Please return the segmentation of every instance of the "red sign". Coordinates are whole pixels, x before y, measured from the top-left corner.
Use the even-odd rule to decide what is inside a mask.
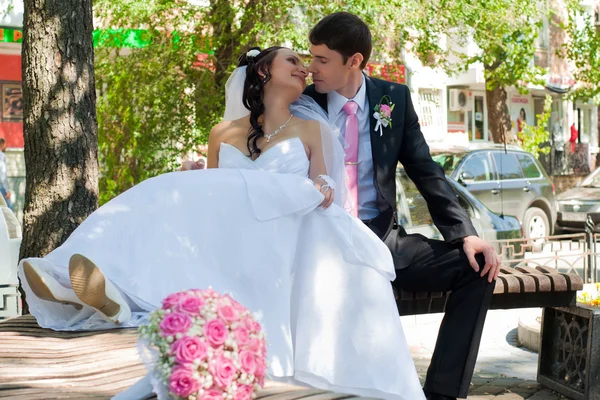
[[[547,76],[546,81],[546,86],[561,89],[568,89],[574,86],[576,82],[572,76],[566,75],[556,75],[552,74]]]
[[[5,138],[7,143],[7,147],[14,148],[23,148],[24,143],[23,136],[22,108],[21,77],[21,56],[17,55],[8,55],[0,54],[0,137]]]
[[[404,65],[400,64],[395,65],[391,64],[368,64],[365,69],[368,73],[371,76],[383,79],[389,81],[399,83],[406,84],[406,69]]]

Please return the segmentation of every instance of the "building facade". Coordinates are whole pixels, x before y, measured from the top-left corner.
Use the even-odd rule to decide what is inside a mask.
[[[549,123],[550,140],[552,149],[548,159],[543,161],[549,173],[553,175],[586,174],[595,166],[595,159],[599,152],[598,143],[598,106],[590,102],[568,100],[567,94],[578,84],[573,77],[573,66],[556,54],[568,40],[566,33],[559,26],[560,16],[554,16],[554,21],[545,20],[536,43],[536,53],[532,63],[548,70],[543,86],[529,85],[527,94],[522,94],[514,87],[506,87],[508,108],[514,133],[520,132],[523,121],[531,126],[537,124],[537,116],[543,112],[545,97],[548,94],[552,96],[552,111]],[[487,142],[492,140],[489,131],[483,65],[474,64],[463,74],[449,77],[447,82],[448,102],[447,117],[449,135],[464,135],[470,142]],[[596,24],[600,25],[598,14],[598,0],[587,0],[580,2],[587,13],[595,17]],[[480,51],[474,43],[470,43],[466,48],[461,50],[471,54]],[[553,9],[566,13],[559,0],[553,0]]]

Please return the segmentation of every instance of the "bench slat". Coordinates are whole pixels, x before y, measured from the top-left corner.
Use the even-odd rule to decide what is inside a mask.
[[[520,291],[524,293],[534,293],[538,291],[537,288],[538,286],[536,280],[531,276],[523,273],[517,270],[508,268],[501,268],[501,273],[508,275],[514,276],[519,282],[520,286]]]
[[[526,266],[517,266],[515,269],[523,273],[531,276],[537,283],[537,287],[536,291],[541,292],[552,292],[552,284],[550,278],[545,274],[541,274],[534,268]]]

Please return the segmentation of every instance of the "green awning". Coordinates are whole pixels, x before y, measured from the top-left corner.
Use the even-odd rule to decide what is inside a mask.
[[[100,29],[93,31],[93,39],[94,47],[106,47],[129,48],[141,48],[145,47],[151,43],[150,39],[145,30],[137,29]]]
[[[23,35],[21,29],[7,28],[1,28],[0,26],[0,42],[7,43],[22,43],[22,39]]]
[[[138,48],[143,48],[149,45],[152,41],[151,35],[149,34],[147,30],[139,29],[98,29],[93,32],[93,37],[94,47]],[[202,48],[201,53],[214,54],[210,45],[210,39],[205,37],[200,37],[201,44]],[[174,44],[181,42],[181,37],[176,31],[169,34]]]
[[[151,43],[151,37],[146,30],[140,29],[98,29],[93,31],[93,41],[94,47],[136,48],[143,48],[147,46]],[[0,27],[0,42],[9,43],[22,43],[23,34],[22,29],[6,28]],[[201,53],[214,54],[211,47],[209,38],[204,37],[199,40],[203,42]],[[174,44],[181,42],[181,36],[174,32],[171,35]]]

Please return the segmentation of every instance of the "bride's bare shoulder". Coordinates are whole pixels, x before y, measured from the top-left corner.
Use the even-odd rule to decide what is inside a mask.
[[[311,132],[318,131],[320,125],[319,121],[315,120],[305,119],[298,117],[296,117],[297,119],[296,127],[302,131],[303,132],[307,132],[307,133]]]
[[[210,137],[214,139],[218,139],[219,141],[223,141],[232,136],[236,136],[243,132],[243,133],[247,133],[250,126],[249,121],[247,117],[232,121],[223,121],[212,128],[210,132]]]
[[[299,118],[296,126],[298,133],[298,135],[306,141],[316,137],[320,138],[320,125],[319,121]]]

